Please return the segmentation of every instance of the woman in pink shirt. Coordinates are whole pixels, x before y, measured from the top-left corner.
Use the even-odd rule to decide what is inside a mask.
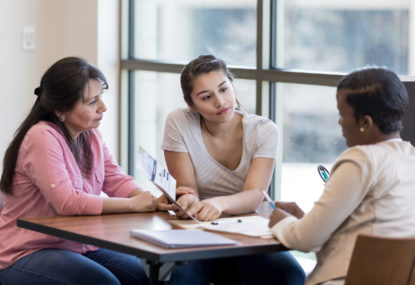
[[[16,219],[25,216],[94,215],[109,213],[134,212],[148,212],[157,210],[156,199],[148,192],[143,190],[130,176],[126,175],[112,157],[104,143],[100,133],[97,129],[106,109],[101,97],[104,89],[109,88],[104,75],[95,67],[83,59],[71,57],[60,60],[51,66],[42,77],[40,86],[34,90],[38,97],[32,109],[17,131],[5,154],[0,186],[4,199],[4,207],[0,216],[0,283],[5,284],[144,284],[148,281],[140,261],[137,257],[63,239],[23,229],[16,226]],[[108,197],[99,196],[102,190]]]

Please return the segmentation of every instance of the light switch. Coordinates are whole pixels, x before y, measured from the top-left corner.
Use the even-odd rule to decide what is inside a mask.
[[[26,51],[35,50],[35,27],[33,26],[24,26],[23,29],[23,50],[28,50]]]

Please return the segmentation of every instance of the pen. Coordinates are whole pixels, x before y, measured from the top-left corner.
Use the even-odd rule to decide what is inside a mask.
[[[329,177],[329,173],[330,174],[328,170],[323,166],[322,165],[318,165],[317,170],[318,168],[318,172],[323,181],[326,182]]]
[[[218,225],[223,222],[213,221],[210,223],[213,225]],[[242,223],[242,219],[237,219],[236,222],[238,223]]]
[[[265,197],[273,209],[277,208],[276,207],[276,206],[275,204],[265,190],[263,191],[262,191]]]

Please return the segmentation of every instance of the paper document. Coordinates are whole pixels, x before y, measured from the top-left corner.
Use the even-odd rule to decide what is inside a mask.
[[[182,230],[178,229],[166,230],[154,230],[138,229],[134,229],[129,232],[133,236],[158,245],[167,248],[197,247],[202,246],[234,245],[239,243],[234,240],[211,233],[199,230]]]
[[[179,228],[188,229],[202,229],[212,231],[232,233],[255,237],[268,238],[272,238],[273,236],[268,226],[269,219],[265,218],[261,216],[244,216],[240,217],[233,217],[221,218],[216,220],[212,222],[204,222],[196,223],[192,221],[188,220],[168,220],[171,224]]]
[[[171,199],[176,201],[176,181],[169,173],[166,168],[161,165],[147,152],[140,145],[139,149],[138,160],[138,167],[147,177],[149,179]]]
[[[147,177],[151,181],[165,194],[169,201],[175,205],[179,209],[185,213],[193,220],[198,223],[199,221],[194,217],[186,212],[176,201],[176,181],[173,176],[171,176],[166,168],[160,164],[147,152],[140,145],[139,150],[137,166]]]

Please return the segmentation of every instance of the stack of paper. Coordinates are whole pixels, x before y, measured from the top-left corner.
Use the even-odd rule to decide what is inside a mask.
[[[224,218],[218,219],[212,222],[203,222],[197,223],[191,220],[169,220],[170,223],[176,227],[186,229],[203,229],[211,231],[234,233],[248,236],[266,238],[272,238],[273,236],[268,226],[269,219],[260,216],[245,216],[241,217],[234,217]]]

